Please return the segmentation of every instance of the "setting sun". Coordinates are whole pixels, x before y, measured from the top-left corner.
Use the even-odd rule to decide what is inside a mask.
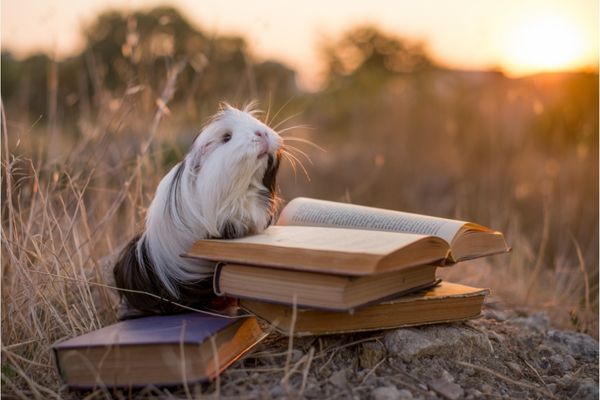
[[[507,36],[506,49],[506,62],[510,69],[523,73],[544,70],[560,70],[576,67],[586,55],[586,45],[585,36],[574,21],[569,20],[567,16],[555,14],[538,14],[518,21]]]

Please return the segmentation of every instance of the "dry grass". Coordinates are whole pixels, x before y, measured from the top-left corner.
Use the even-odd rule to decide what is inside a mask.
[[[468,81],[430,75],[428,88],[419,87],[423,82],[398,80],[373,98],[336,103],[327,93],[301,99],[284,109],[278,117],[281,123],[296,109],[307,110],[298,119],[311,125],[320,135],[301,127],[296,129],[295,136],[308,138],[328,148],[326,153],[308,147],[304,149],[315,164],[309,167],[311,182],[285,165],[280,178],[284,198],[305,195],[475,220],[505,231],[514,253],[488,261],[455,266],[445,273],[462,282],[487,286],[515,306],[550,310],[555,324],[592,333],[597,332],[598,288],[597,166],[598,156],[594,141],[544,150],[528,133],[537,116],[530,103],[540,101],[549,108],[553,103],[521,82],[493,81],[468,89]],[[73,397],[60,384],[50,349],[52,342],[96,329],[115,320],[114,303],[107,288],[93,284],[105,282],[106,259],[139,229],[155,186],[192,135],[182,140],[174,135],[187,129],[179,117],[182,109],[169,110],[169,101],[175,89],[180,65],[174,65],[156,102],[137,101],[149,92],[136,86],[123,88],[120,92],[102,91],[95,115],[83,114],[77,122],[79,134],[61,129],[61,118],[50,110],[50,125],[42,126],[17,113],[6,115],[2,108],[2,374],[3,394],[20,399]],[[281,344],[251,356],[251,360],[268,359],[255,369],[237,363],[217,384],[192,389],[217,396],[235,386],[246,391],[248,398],[257,396],[250,385],[266,384],[263,372],[276,372],[284,389],[300,397],[307,388],[310,370],[323,369],[344,344],[326,346],[320,338],[309,342]],[[138,396],[169,396],[169,391],[148,388]],[[105,398],[107,393],[98,390],[87,398]],[[517,90],[516,101],[501,97]],[[292,388],[286,384],[293,378],[300,380]],[[425,99],[418,90],[433,90]],[[554,96],[561,88],[547,89]],[[370,336],[356,340],[378,340]]]

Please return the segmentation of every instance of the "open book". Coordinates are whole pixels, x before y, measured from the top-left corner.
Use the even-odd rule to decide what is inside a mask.
[[[416,234],[439,237],[449,244],[450,251],[446,256],[449,262],[455,262],[510,251],[502,233],[474,223],[391,210],[300,197],[293,200],[283,209],[276,225],[310,226],[346,228]]]
[[[212,239],[199,241],[183,256],[219,261],[343,275],[359,276],[394,271],[413,266],[435,263],[439,265],[509,251],[508,247],[501,233],[473,223],[340,203],[304,198],[296,198],[283,209],[276,225],[268,228],[260,234],[229,240]]]

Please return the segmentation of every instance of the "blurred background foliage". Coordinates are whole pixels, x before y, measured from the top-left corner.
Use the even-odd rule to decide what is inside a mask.
[[[5,48],[2,54],[2,95],[7,117],[8,144],[12,156],[30,161],[14,179],[20,189],[9,200],[23,208],[36,180],[27,176],[33,170],[54,189],[75,177],[86,177],[90,189],[84,193],[90,222],[102,220],[109,206],[101,206],[125,184],[140,147],[149,136],[157,108],[166,114],[151,147],[151,157],[142,164],[146,175],[135,190],[141,194],[131,211],[120,210],[108,236],[95,248],[98,257],[139,230],[144,211],[161,176],[179,159],[221,99],[239,105],[256,98],[278,129],[293,128],[283,134],[308,139],[327,149],[324,153],[309,146],[302,147],[312,161],[304,160],[311,179],[284,166],[280,180],[284,199],[302,195],[476,221],[505,232],[514,249],[512,255],[492,258],[490,269],[476,281],[523,305],[531,299],[532,282],[539,281],[537,305],[554,306],[559,319],[583,320],[576,313],[589,313],[597,326],[598,284],[598,75],[594,73],[549,73],[513,79],[498,71],[468,71],[448,69],[431,57],[425,44],[392,35],[374,26],[358,26],[336,39],[322,42],[323,87],[315,92],[303,91],[296,83],[296,72],[277,60],[257,61],[244,37],[215,35],[194,26],[174,8],[160,7],[148,11],[104,13],[84,29],[86,48],[68,59],[56,60],[42,53],[18,60]],[[523,285],[515,285],[514,278],[523,276]],[[174,79],[170,92],[165,93],[170,78]]]

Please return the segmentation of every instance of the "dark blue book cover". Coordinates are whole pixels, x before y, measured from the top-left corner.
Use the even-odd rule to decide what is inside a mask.
[[[211,316],[198,313],[188,313],[184,314],[152,316],[122,321],[68,340],[57,343],[54,347],[60,349],[101,346],[156,344],[183,343],[187,344],[203,342],[218,332],[237,321],[237,318],[232,318]]]

